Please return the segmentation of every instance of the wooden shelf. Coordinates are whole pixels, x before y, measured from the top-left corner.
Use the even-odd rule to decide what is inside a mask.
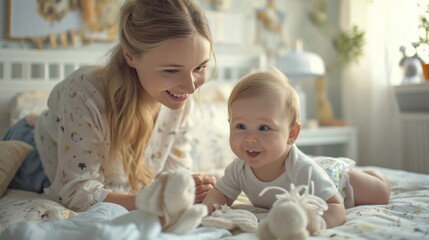
[[[400,111],[403,113],[416,112],[429,112],[429,82],[424,82],[417,84],[410,84],[394,86],[394,90]]]
[[[305,146],[318,146],[338,144],[344,144],[346,148],[346,156],[356,161],[357,159],[357,133],[356,128],[348,126],[342,127],[328,127],[306,128],[302,128],[296,143],[298,147]]]

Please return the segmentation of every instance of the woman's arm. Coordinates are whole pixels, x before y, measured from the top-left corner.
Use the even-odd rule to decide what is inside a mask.
[[[328,205],[328,209],[324,212],[323,216],[322,216],[326,223],[326,227],[329,228],[335,227],[344,224],[346,216],[346,212],[345,209],[344,204],[338,193],[326,201]]]
[[[110,192],[104,200],[104,202],[108,202],[113,203],[120,205],[124,207],[129,211],[135,210],[137,208],[136,205],[136,195],[134,194],[122,193]]]
[[[106,179],[105,173],[109,171],[101,164],[106,162],[109,155],[110,140],[108,128],[101,106],[105,103],[101,92],[92,85],[91,80],[95,68],[81,68],[57,85],[52,91],[48,100],[49,111],[39,117],[37,127],[39,143],[38,148],[41,159],[45,159],[43,165],[47,166],[49,176],[55,175],[52,181],[52,185],[44,191],[50,198],[75,211],[85,211],[91,206],[104,200],[109,193],[109,186],[105,186],[105,182],[99,179]],[[125,185],[127,181],[120,181],[117,185]],[[53,146],[58,146],[54,151]],[[117,179],[127,179],[123,177]]]
[[[213,176],[197,174],[194,174],[193,176],[195,183],[195,203],[201,203],[207,195],[214,187],[216,183],[216,178]]]
[[[202,201],[207,195],[214,186],[216,181],[216,180],[213,176],[195,174],[193,176],[196,186],[196,194],[195,203],[201,203]],[[122,193],[110,192],[104,200],[104,202],[109,202],[118,204],[124,207],[129,211],[134,210],[137,208],[135,203],[136,199],[136,195],[129,193]]]

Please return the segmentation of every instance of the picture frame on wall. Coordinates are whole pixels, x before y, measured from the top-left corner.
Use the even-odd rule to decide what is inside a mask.
[[[47,43],[52,42],[55,37],[64,45],[64,35],[68,36],[67,40],[76,42],[76,32],[83,32],[79,36],[83,39],[79,42],[110,42],[115,40],[116,36],[116,22],[110,19],[117,19],[115,14],[119,11],[119,0],[114,0],[110,1],[93,1],[65,0],[46,0],[42,1],[34,0],[7,0],[8,14],[8,20],[7,38],[11,40],[30,40],[34,42],[46,41]],[[101,17],[110,20],[108,29],[102,27]],[[96,14],[100,10],[110,9],[104,14]],[[91,25],[88,24],[88,19],[92,20]]]
[[[20,0],[8,0],[8,38],[12,40],[30,40],[34,38],[47,37],[54,33],[60,33],[83,28],[83,23],[80,12],[75,10],[67,9],[68,6],[51,4],[52,5],[40,5],[37,0],[24,1]]]
[[[80,2],[80,9],[82,13],[82,17],[84,24],[83,34],[85,38],[89,39],[93,41],[113,41],[116,39],[117,31],[118,15],[120,7],[120,0],[85,0]]]

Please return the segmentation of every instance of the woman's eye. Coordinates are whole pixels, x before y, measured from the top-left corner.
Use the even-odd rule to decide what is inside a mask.
[[[236,126],[237,129],[242,129],[240,130],[246,129],[245,125],[241,123],[238,123]]]
[[[206,66],[205,65],[197,67],[194,71],[197,72],[201,72],[205,70],[206,68]]]
[[[259,128],[260,131],[266,131],[270,130],[270,127],[266,125],[261,125]]]
[[[166,70],[162,70],[166,73],[171,74],[179,72],[179,70],[177,69],[164,69]]]

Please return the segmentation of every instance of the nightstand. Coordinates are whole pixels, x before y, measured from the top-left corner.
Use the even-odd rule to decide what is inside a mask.
[[[345,126],[340,126],[338,127],[328,127],[306,128],[302,128],[298,137],[296,144],[298,147],[302,147],[313,146],[316,148],[315,155],[322,155],[321,150],[324,146],[341,144],[344,148],[344,156],[342,157],[347,157],[357,161],[357,132],[355,127]]]

